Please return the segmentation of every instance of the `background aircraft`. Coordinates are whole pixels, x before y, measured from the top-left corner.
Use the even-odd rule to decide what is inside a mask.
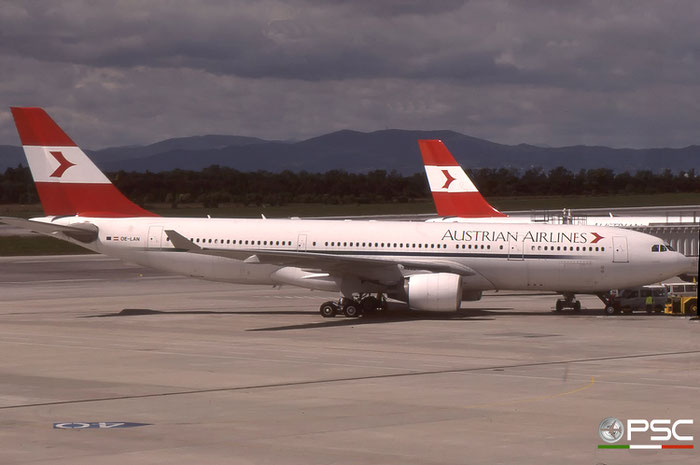
[[[536,221],[528,217],[516,216],[508,216],[498,211],[485,200],[472,181],[441,140],[418,140],[419,145],[431,191],[439,218],[428,220],[434,222],[445,222],[470,223],[475,222],[498,223],[531,223],[562,222],[562,217],[553,217],[546,220]],[[581,220],[586,224],[596,226],[628,227],[673,224],[693,224],[698,222],[691,217],[675,216],[587,216]]]

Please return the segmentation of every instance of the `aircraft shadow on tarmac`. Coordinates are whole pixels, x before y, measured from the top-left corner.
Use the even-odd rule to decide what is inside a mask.
[[[391,304],[390,310],[366,315],[359,318],[346,318],[341,315],[335,318],[321,318],[317,311],[279,310],[222,311],[204,310],[178,310],[174,311],[139,308],[127,308],[115,313],[83,316],[80,318],[124,317],[148,315],[291,315],[315,315],[319,317],[319,322],[248,329],[247,331],[277,331],[372,324],[395,323],[409,321],[431,320],[436,321],[444,320],[479,321],[489,321],[498,316],[525,316],[570,315],[583,315],[588,316],[601,314],[599,310],[591,309],[585,309],[578,313],[568,312],[555,312],[544,310],[540,312],[525,312],[516,310],[511,307],[498,307],[468,308],[455,312],[432,312],[409,310],[406,305],[396,304]]]

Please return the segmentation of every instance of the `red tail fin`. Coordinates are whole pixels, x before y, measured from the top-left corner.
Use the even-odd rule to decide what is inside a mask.
[[[485,200],[466,173],[459,165],[441,140],[418,140],[419,145],[437,212],[441,216],[476,217],[503,217],[507,216],[494,208]]]
[[[15,122],[44,211],[48,215],[70,215],[110,217],[158,216],[133,203],[122,194],[118,190],[77,145],[72,140],[50,117],[42,108],[23,108],[13,107],[11,109]]]

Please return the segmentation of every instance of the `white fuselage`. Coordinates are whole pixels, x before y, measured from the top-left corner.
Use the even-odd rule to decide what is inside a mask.
[[[67,225],[89,222],[99,227],[99,239],[89,244],[75,243],[107,255],[161,270],[216,281],[256,284],[290,284],[313,289],[341,290],[343,278],[352,279],[353,270],[339,271],[335,277],[302,267],[255,263],[227,257],[196,254],[174,248],[165,231],[173,230],[200,246],[216,251],[240,251],[254,258],[255,252],[273,251],[304,252],[326,258],[341,257],[375,258],[400,264],[409,259],[460,264],[474,271],[462,280],[464,290],[510,289],[515,290],[543,290],[577,292],[597,292],[656,282],[681,273],[688,267],[688,259],[675,252],[652,252],[652,246],[663,242],[652,236],[633,231],[613,228],[568,225],[516,224],[451,224],[416,222],[251,219],[147,218],[104,218],[63,217],[54,219],[55,223]],[[367,283],[372,292],[381,284]],[[405,275],[421,271],[406,269]]]

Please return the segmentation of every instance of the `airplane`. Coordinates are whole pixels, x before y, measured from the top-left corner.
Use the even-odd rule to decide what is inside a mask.
[[[573,298],[574,293],[597,294],[604,302],[608,290],[656,282],[679,274],[691,265],[684,256],[665,247],[658,238],[634,231],[604,227],[534,224],[448,224],[419,222],[276,219],[229,219],[161,217],[129,201],[42,108],[12,107],[12,113],[46,217],[28,219],[0,217],[0,221],[68,241],[102,254],[160,270],[202,279],[232,283],[286,285],[341,293],[339,299],[322,303],[319,310],[325,318],[341,313],[350,318],[386,308],[386,297],[407,303],[412,310],[458,311],[462,301],[479,300],[483,291],[494,289],[556,291]]]
[[[488,223],[543,223],[561,221],[561,218],[554,217],[548,220],[534,220],[528,217],[506,215],[497,210],[486,201],[467,174],[441,140],[418,140],[419,146],[437,213],[440,217],[426,220],[432,222],[463,223],[483,222]],[[673,216],[588,216],[583,219],[586,225],[595,226],[632,227],[677,224],[696,224],[699,220],[691,217]]]

